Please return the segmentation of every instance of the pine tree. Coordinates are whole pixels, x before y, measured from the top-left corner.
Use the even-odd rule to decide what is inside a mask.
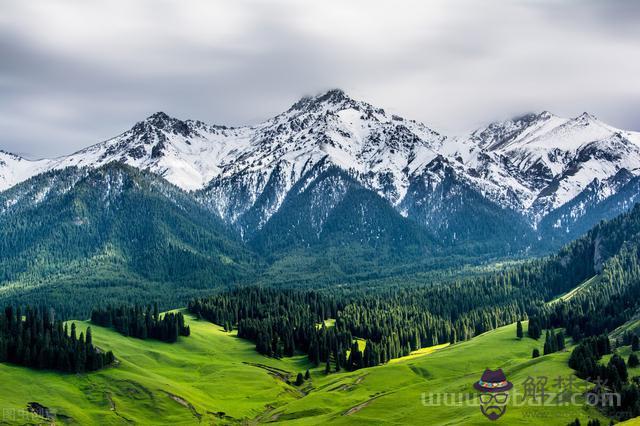
[[[298,373],[296,378],[295,385],[298,386],[302,386],[300,385],[304,384],[304,378],[302,374],[303,373]]]
[[[543,350],[544,355],[550,354],[558,351],[559,341],[562,338],[562,345],[564,348],[564,339],[563,335],[557,336],[555,333],[554,329],[546,330],[545,337],[545,341],[544,345]]]
[[[556,335],[556,351],[560,351],[565,349],[565,337],[563,331],[559,331]]]
[[[522,324],[520,320],[518,320],[517,323],[517,337],[518,339],[522,339],[523,337],[523,329]]]
[[[630,368],[634,368],[639,366],[640,364],[640,362],[637,355],[635,353],[631,353],[628,358],[628,359],[627,363]]]
[[[307,368],[304,378],[305,380],[309,380],[311,376],[310,377],[310,373],[308,369]],[[329,363],[329,359],[327,359],[327,365],[331,365]]]
[[[545,355],[549,354],[553,352],[552,348],[551,337],[551,336],[548,329],[545,333],[545,342],[543,348],[543,354]]]
[[[528,328],[527,333],[529,337],[536,340],[539,339],[539,338],[541,334],[541,330],[537,320],[538,319],[532,318],[529,320],[529,324]]]
[[[76,330],[76,326],[75,322],[71,324],[71,341],[75,343],[77,339]]]
[[[540,356],[540,352],[539,349],[535,348],[534,348],[532,352],[532,358],[536,358]]]
[[[631,343],[631,347],[632,351],[636,352],[636,351],[640,350],[640,339],[635,333],[632,337]]]

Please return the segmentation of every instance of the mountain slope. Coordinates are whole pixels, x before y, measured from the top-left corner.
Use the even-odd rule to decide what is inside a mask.
[[[467,252],[471,254],[482,252],[515,253],[525,249],[534,242],[534,233],[528,224],[518,213],[491,200],[480,193],[444,158],[438,156],[424,169],[423,174],[412,178],[406,195],[398,207],[406,217],[411,218],[429,232],[442,246],[453,247],[458,252]]]
[[[427,248],[431,243],[426,237],[426,233],[412,222],[403,217],[374,192],[364,187],[348,174],[335,166],[314,168],[295,186],[289,192],[281,207],[249,243],[265,254],[295,248],[319,248],[331,246],[349,247],[356,245],[379,251],[389,251],[395,257],[424,255],[428,252]]]
[[[232,238],[222,223],[209,214],[187,194],[154,175],[115,162],[96,169],[69,168],[40,175],[0,194],[0,231],[0,262],[2,269],[0,295],[1,299],[33,303],[57,301],[68,306],[71,299],[75,312],[86,314],[94,299],[128,299],[138,294],[150,299],[161,298],[165,302],[185,300],[200,289],[206,289],[244,279],[257,269],[254,257]]]
[[[552,244],[575,239],[585,233],[600,221],[611,219],[632,208],[640,199],[640,177],[635,177],[624,169],[612,177],[604,181],[594,180],[577,196],[569,202],[545,216],[538,225],[539,232],[546,236]]]

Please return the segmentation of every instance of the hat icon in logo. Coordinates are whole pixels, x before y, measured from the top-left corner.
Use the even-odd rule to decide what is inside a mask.
[[[474,383],[474,388],[482,393],[480,395],[480,403],[481,412],[490,420],[496,420],[502,416],[506,411],[508,398],[508,391],[514,387],[512,383],[508,381],[502,369],[494,370],[486,369],[479,381]]]

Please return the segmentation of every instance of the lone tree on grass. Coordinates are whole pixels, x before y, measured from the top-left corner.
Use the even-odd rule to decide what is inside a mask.
[[[517,337],[518,339],[522,339],[523,337],[523,329],[522,324],[520,320],[518,320],[517,323]]]

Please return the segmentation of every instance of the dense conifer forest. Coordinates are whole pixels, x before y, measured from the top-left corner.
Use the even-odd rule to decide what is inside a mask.
[[[93,345],[91,329],[87,328],[85,332],[79,333],[74,322],[70,328],[60,320],[55,320],[52,310],[27,308],[23,311],[19,308],[9,306],[4,309],[4,314],[0,316],[0,362],[7,361],[16,364],[38,369],[47,369],[78,373],[98,370],[114,362],[114,356],[111,351],[104,353]]]

